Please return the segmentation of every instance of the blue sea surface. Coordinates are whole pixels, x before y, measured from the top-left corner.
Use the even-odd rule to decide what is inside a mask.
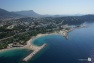
[[[86,58],[91,57],[93,61],[94,57],[94,23],[91,24],[90,23],[88,28],[80,28],[73,31],[68,34],[69,38],[67,41],[62,35],[50,35],[41,37],[33,41],[33,44],[36,45],[40,46],[41,45],[44,43],[48,44],[47,45],[47,46],[33,57],[34,58],[30,60],[26,63],[89,63],[86,61],[79,61],[79,59],[88,59]],[[29,52],[26,50],[14,50],[12,51],[8,51],[4,53],[0,53],[0,63],[22,63],[20,62],[23,57],[24,56]],[[15,51],[15,55],[14,53]]]
[[[21,63],[23,58],[28,55],[31,51],[26,49],[12,49],[14,50],[3,51],[5,52],[0,52],[0,63]]]

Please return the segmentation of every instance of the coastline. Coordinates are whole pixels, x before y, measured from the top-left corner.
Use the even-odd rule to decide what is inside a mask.
[[[20,49],[18,48],[23,49],[25,48],[22,47],[15,47],[11,48],[1,49],[0,52],[2,52],[15,49]]]
[[[27,44],[21,47],[14,47],[10,48],[2,49],[0,51],[1,52],[9,50],[17,49],[21,48],[19,49],[28,49],[32,50],[31,45],[33,45],[31,42],[33,41],[31,40],[34,40],[42,36],[45,36],[49,34],[39,34],[36,36],[31,37],[26,43],[27,43]],[[34,45],[34,46],[35,46],[36,45]]]
[[[37,46],[32,44],[31,42],[34,42],[32,41],[42,36],[45,36],[49,34],[38,34],[37,36],[33,36],[28,42],[27,40],[27,45],[25,47],[28,49],[33,50],[33,52],[29,54],[29,55],[22,59],[24,60],[21,61],[26,62],[31,59],[32,59],[32,57],[36,54],[46,46],[46,44],[44,44],[41,46]]]
[[[27,42],[26,40],[26,45],[24,45],[20,47],[16,47],[8,48],[0,50],[0,52],[11,50],[16,49],[26,49],[34,51],[28,55],[24,58],[23,59],[23,60],[21,61],[26,62],[31,59],[32,59],[35,54],[37,54],[37,52],[38,52],[44,48],[47,44],[44,43],[42,46],[39,46],[35,45],[32,43],[33,41],[34,40],[44,36],[51,35],[61,35],[67,39],[68,39],[68,33],[74,30],[80,28],[84,28],[80,26],[81,27],[70,28],[69,30],[63,29],[59,31],[57,31],[50,33],[41,34],[37,34],[37,36],[32,36]]]
[[[33,36],[25,43],[27,44],[21,47],[15,47],[2,49],[0,51],[1,52],[14,49],[20,48],[21,49],[28,49],[32,50],[33,49],[29,46],[33,45],[32,42],[34,40],[40,37],[50,35],[56,35],[54,34],[59,35],[61,35],[66,38],[68,39],[68,33],[76,29],[82,28],[86,28],[86,26],[82,26],[78,27],[72,28],[69,30],[61,30],[58,32],[54,31],[56,32],[51,33],[39,34],[36,35],[38,36]],[[36,46],[35,44],[34,46]]]

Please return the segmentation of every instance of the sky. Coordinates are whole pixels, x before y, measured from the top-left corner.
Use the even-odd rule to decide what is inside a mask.
[[[57,14],[60,15],[66,15],[81,14],[94,14],[94,0],[0,0],[0,8],[10,11],[17,11],[28,10],[32,10],[36,12],[37,13],[44,15],[44,14],[57,15]]]

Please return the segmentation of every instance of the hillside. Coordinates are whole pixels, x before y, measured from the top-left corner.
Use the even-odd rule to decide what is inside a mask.
[[[16,14],[12,12],[10,12],[6,10],[0,8],[0,18],[4,18],[17,17],[22,17],[22,15]]]
[[[41,15],[37,13],[32,10],[28,10],[30,11],[19,11],[13,12],[17,14],[18,14],[29,17],[40,17]]]

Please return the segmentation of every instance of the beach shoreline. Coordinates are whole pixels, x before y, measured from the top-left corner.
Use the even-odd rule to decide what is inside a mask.
[[[81,26],[79,27],[72,28],[69,30],[63,30],[62,32],[62,29],[60,33],[60,31],[58,32],[54,31],[56,32],[42,34],[40,33],[41,34],[37,34],[37,36],[32,36],[27,42],[26,40],[26,45],[24,45],[20,47],[14,47],[2,49],[0,51],[1,52],[9,50],[18,49],[16,48],[24,49],[28,49],[32,50],[31,46],[30,48],[31,45],[35,46],[37,45],[33,45],[32,42],[34,40],[40,37],[50,35],[64,35],[62,36],[66,38],[68,35],[68,33],[76,29],[83,28],[87,26]]]
[[[33,52],[29,54],[29,55],[24,58],[23,59],[22,61],[26,62],[31,59],[32,59],[35,54],[37,54],[37,52],[38,52],[44,48],[47,44],[45,42],[43,45],[39,46],[33,44],[33,41],[41,37],[51,35],[61,35],[67,39],[68,39],[68,33],[76,29],[81,28],[83,27],[76,27],[78,28],[74,27],[76,28],[70,28],[69,30],[63,29],[59,31],[57,31],[50,33],[40,34],[42,33],[38,34],[36,35],[38,36],[32,36],[27,42],[26,40],[26,45],[24,45],[20,47],[13,47],[0,50],[0,52],[11,50],[16,49],[26,49],[34,51]]]
[[[9,50],[18,49],[28,49],[33,50],[29,47],[32,45],[33,45],[31,42],[36,39],[42,36],[45,36],[49,34],[39,34],[36,36],[31,37],[26,43],[27,43],[27,44],[21,47],[15,47],[2,49],[0,51],[1,52]],[[34,46],[35,46],[36,45],[34,45]]]
[[[18,47],[11,47],[7,48],[9,47],[2,49],[0,49],[0,53],[1,52],[9,50],[18,49],[16,48],[23,49],[28,49],[32,50],[29,48],[32,43],[32,41],[40,37],[50,35],[56,34],[60,35],[56,32],[51,32],[53,33],[47,33],[43,34],[39,33],[41,34],[37,34],[37,36],[32,36],[27,42],[26,40],[26,45],[25,45]],[[35,44],[34,46],[36,46]]]

